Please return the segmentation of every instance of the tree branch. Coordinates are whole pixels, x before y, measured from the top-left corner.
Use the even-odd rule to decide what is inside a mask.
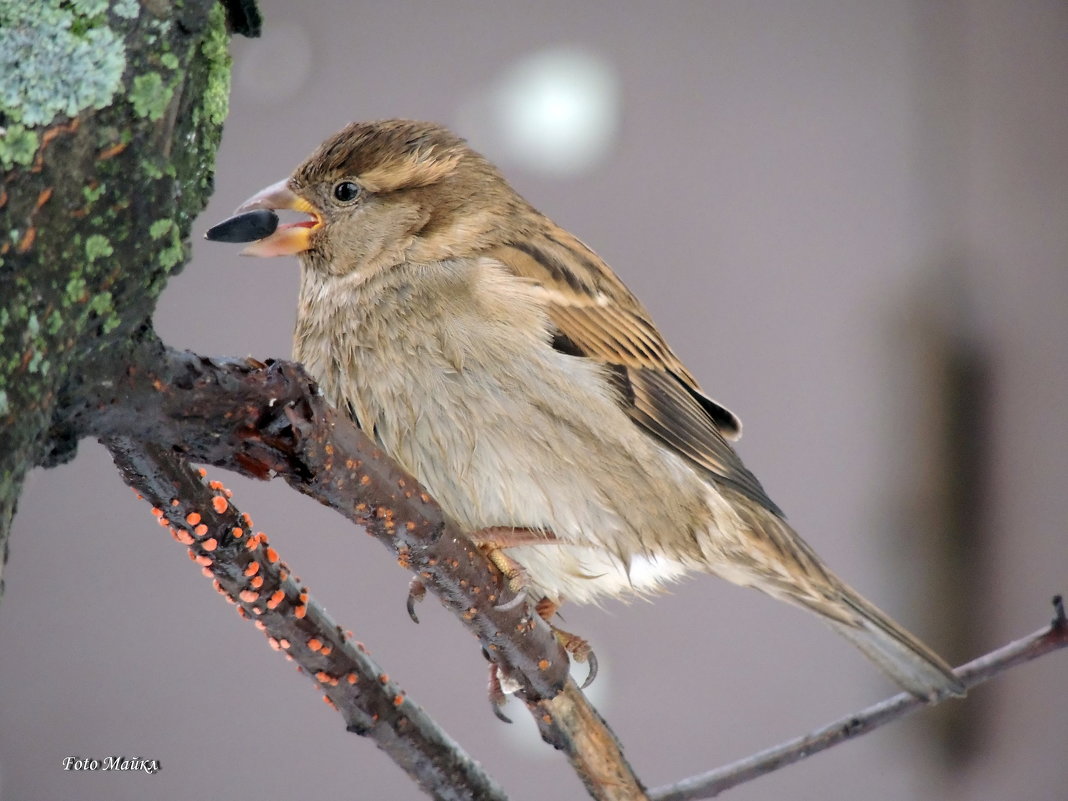
[[[802,736],[715,770],[649,791],[649,798],[655,801],[689,801],[713,797],[730,788],[774,771],[845,741],[862,735],[924,706],[924,702],[907,693],[902,693],[882,702]],[[1055,616],[1050,626],[974,660],[956,669],[955,673],[969,689],[976,686],[1017,665],[1034,660],[1048,653],[1068,646],[1068,623],[1061,595],[1054,598]]]
[[[265,633],[271,646],[296,663],[324,694],[324,698],[342,714],[348,730],[370,738],[427,793],[441,801],[467,799],[503,800],[507,796],[470,756],[395,684],[359,643],[353,641],[293,577],[289,568],[268,545],[262,533],[253,533],[250,519],[240,513],[219,482],[205,483],[202,474],[160,447],[118,438],[106,442],[125,481],[153,505],[153,512],[177,541],[188,546],[190,556],[212,580],[216,590]]]
[[[260,478],[280,476],[297,490],[320,501],[362,526],[391,550],[401,565],[413,571],[472,632],[505,674],[520,684],[520,694],[534,715],[544,739],[566,753],[594,799],[641,799],[645,797],[614,736],[577,687],[567,679],[569,660],[548,626],[524,604],[517,608],[502,608],[501,577],[412,477],[398,468],[345,417],[328,405],[299,365],[283,362],[268,364],[211,359],[167,348],[147,329],[130,352],[115,360],[125,368],[110,381],[89,387],[73,385],[58,426],[79,435],[160,443],[163,450]]]

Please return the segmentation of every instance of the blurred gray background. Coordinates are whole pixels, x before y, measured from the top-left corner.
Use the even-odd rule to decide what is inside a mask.
[[[403,116],[448,122],[495,160],[527,198],[602,254],[644,302],[704,386],[746,421],[741,453],[795,525],[844,577],[956,663],[1045,625],[1052,593],[1068,590],[1068,422],[1068,5],[1062,2],[788,2],[292,3],[264,0],[264,39],[236,42],[232,109],[219,158],[216,197],[196,228],[193,261],[164,293],[156,324],[169,343],[210,354],[287,357],[298,281],[295,260],[240,260],[234,248],[201,242],[201,233],[255,190],[288,174],[322,139],[350,120]],[[101,446],[86,441],[72,465],[31,475],[16,520],[0,613],[0,796],[7,800],[295,797],[409,799],[420,793],[373,745],[349,734],[311,685],[229,608],[119,479]],[[862,657],[805,613],[708,578],[695,578],[655,601],[564,609],[567,627],[591,639],[602,665],[592,693],[646,784],[656,786],[749,754],[879,699],[894,689]],[[254,483],[215,471],[329,611],[518,799],[583,798],[562,757],[537,741],[525,710],[511,703],[512,727],[497,723],[486,704],[483,658],[469,636],[431,598],[415,627],[403,610],[408,576],[376,542],[283,485]],[[731,799],[1061,799],[1068,788],[1066,655],[1059,654],[1016,670],[944,709],[931,710],[731,792]],[[64,773],[62,757],[117,755],[161,759],[156,776]]]

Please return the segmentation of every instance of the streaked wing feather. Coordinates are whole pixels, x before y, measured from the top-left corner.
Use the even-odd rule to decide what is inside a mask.
[[[487,255],[539,286],[556,329],[554,339],[566,353],[582,355],[610,366],[612,380],[620,390],[620,402],[634,422],[660,442],[709,475],[713,481],[729,485],[779,516],[780,512],[728,443],[740,433],[740,422],[729,410],[704,395],[692,376],[664,340],[637,299],[591,250],[564,230],[554,226],[523,241],[496,248]]]

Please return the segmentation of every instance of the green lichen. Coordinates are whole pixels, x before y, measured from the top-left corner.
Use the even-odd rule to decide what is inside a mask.
[[[86,294],[87,286],[85,279],[81,274],[74,273],[65,285],[63,302],[65,306],[71,306],[82,301]]]
[[[208,63],[209,70],[201,105],[209,121],[216,125],[221,125],[226,119],[228,111],[231,69],[231,58],[229,52],[229,36],[226,29],[225,12],[222,4],[217,4],[211,10],[206,34],[201,45],[201,53]]]
[[[140,10],[140,4],[135,0],[119,0],[112,5],[112,11],[118,16],[125,19],[135,19],[139,16]]]
[[[8,170],[17,165],[25,166],[32,163],[38,148],[38,136],[34,131],[26,129],[22,124],[14,124],[5,129],[0,128],[0,165],[4,170]]]
[[[163,66],[169,69],[174,70],[178,68],[180,63],[178,58],[172,53],[168,52],[160,56],[160,61]]]
[[[158,260],[160,265],[167,270],[169,270],[182,261],[185,256],[185,248],[177,225],[172,224],[170,232],[170,243],[165,247],[160,250]]]
[[[126,65],[126,54],[120,37],[106,26],[107,0],[40,0],[35,3],[0,0],[0,112],[10,122],[32,127],[50,124],[59,115],[74,117],[86,109],[100,109],[109,104],[119,88]]]
[[[6,390],[0,389],[0,415],[7,415],[10,410],[10,406]]]
[[[155,240],[159,239],[168,234],[176,226],[173,220],[169,219],[160,219],[150,225],[149,232],[151,238]]]
[[[104,193],[105,189],[104,184],[99,184],[94,187],[92,186],[83,186],[82,191],[83,197],[87,203],[93,203]]]
[[[73,10],[84,17],[95,18],[102,16],[107,11],[108,5],[108,0],[70,0],[69,4]]]
[[[60,330],[63,325],[64,321],[63,315],[57,310],[53,310],[49,316],[46,323],[46,329],[50,335],[55,335]]]
[[[100,234],[93,234],[86,239],[85,246],[86,259],[90,262],[94,261],[100,258],[107,257],[113,254],[113,249],[107,237]]]
[[[173,95],[174,87],[164,85],[163,78],[157,73],[151,72],[146,74],[135,77],[129,96],[131,102],[137,115],[154,121],[160,119],[166,110]]]

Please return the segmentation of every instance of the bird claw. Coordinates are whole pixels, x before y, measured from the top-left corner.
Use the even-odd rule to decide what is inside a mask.
[[[502,708],[506,702],[507,698],[501,684],[499,668],[496,664],[491,662],[489,669],[488,696],[494,715],[500,720],[505,723],[511,724],[513,721],[503,713]],[[483,652],[488,658],[488,654],[483,648]]]
[[[507,602],[494,606],[494,609],[500,611],[509,611],[518,607],[527,600],[526,592],[520,589],[515,596]]]
[[[580,689],[586,689],[595,679],[598,673],[598,660],[592,648],[585,639],[559,628],[552,626],[553,632],[558,641],[567,653],[577,662],[588,663],[589,672]]]
[[[409,615],[413,622],[417,624],[420,622],[415,611],[415,604],[423,600],[426,593],[426,588],[422,581],[417,577],[413,577],[409,584],[409,591],[406,603],[406,608]]]

